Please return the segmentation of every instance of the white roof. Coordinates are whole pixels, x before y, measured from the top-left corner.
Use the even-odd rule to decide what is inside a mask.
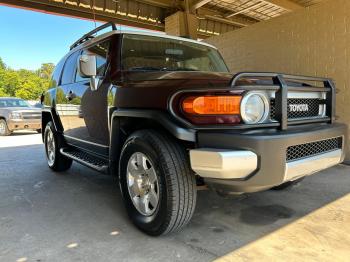
[[[207,46],[212,48],[217,49],[216,47],[207,43],[195,40],[182,37],[172,36],[168,35],[164,33],[155,33],[147,31],[147,32],[138,31],[124,30],[112,30],[112,31],[102,34],[96,37],[86,41],[74,48],[68,53],[70,53],[79,49],[90,45],[114,34],[124,34],[150,36],[177,40],[186,42],[195,43],[201,45]]]

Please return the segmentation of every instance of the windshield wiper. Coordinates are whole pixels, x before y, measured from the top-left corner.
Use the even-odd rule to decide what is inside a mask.
[[[131,71],[162,71],[162,68],[152,67],[144,66],[146,67],[134,67],[128,69]]]
[[[188,68],[177,68],[169,70],[170,71],[200,71],[200,70]]]
[[[172,68],[162,67],[164,68],[150,67],[147,66],[143,67],[133,67],[128,69],[131,71],[170,71],[168,72],[175,71],[199,71],[199,70],[187,68]]]

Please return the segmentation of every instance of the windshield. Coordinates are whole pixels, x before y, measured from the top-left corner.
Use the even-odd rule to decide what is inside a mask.
[[[181,40],[150,36],[136,35],[129,35],[125,34],[123,39],[122,56],[122,64],[123,70],[130,71],[198,71],[221,72],[228,72],[228,69],[221,56],[217,50],[208,46]]]
[[[0,99],[0,108],[9,107],[30,107],[30,106],[25,100],[19,99]]]

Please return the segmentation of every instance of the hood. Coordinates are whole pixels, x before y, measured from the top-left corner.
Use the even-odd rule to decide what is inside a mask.
[[[200,87],[221,88],[230,86],[230,83],[234,74],[227,72],[208,72],[186,71],[174,71],[170,72],[165,71],[149,72],[129,72],[123,72],[124,80],[126,86],[141,87],[169,87],[194,88]],[[252,82],[245,79],[239,81],[240,85],[248,84],[252,84]]]
[[[186,71],[167,71],[145,72],[136,72],[134,71],[132,72],[129,71],[124,73],[125,80],[130,81],[145,81],[168,80],[186,80],[190,79],[197,80],[214,80],[229,81],[232,77],[232,73],[212,72],[208,72]]]
[[[214,91],[218,89],[229,89],[234,73],[206,72],[180,71],[166,72],[167,71],[147,72],[136,72],[124,71],[122,74],[124,80],[115,84],[122,86],[118,92],[118,98],[115,105],[116,107],[135,108],[157,108],[165,110],[168,108],[169,97],[179,90],[192,89],[200,89]],[[249,78],[242,78],[235,84],[239,86],[249,85],[271,85],[272,81],[271,77],[253,77]],[[299,84],[288,82],[289,85],[304,85],[300,82]],[[135,92],[135,88],[137,88],[137,92]]]
[[[124,81],[131,84],[152,85],[164,85],[164,84],[168,86],[173,85],[189,85],[194,87],[198,85],[202,85],[205,83],[210,86],[219,84],[220,86],[224,85],[228,85],[233,75],[229,73],[209,72],[181,71],[174,71],[170,72],[168,71],[146,72],[129,72],[124,72]]]
[[[229,86],[233,77],[236,73],[216,72],[208,72],[186,71],[174,71],[170,72],[165,71],[149,72],[124,72],[124,80],[128,83],[132,85],[141,86],[167,86],[178,85],[180,84],[184,87],[188,86],[195,87],[225,87]],[[271,85],[274,83],[270,77],[252,77],[250,78],[243,78],[238,81],[236,85]],[[286,80],[287,84],[291,86],[309,86],[309,84],[304,83],[300,81],[290,80]]]

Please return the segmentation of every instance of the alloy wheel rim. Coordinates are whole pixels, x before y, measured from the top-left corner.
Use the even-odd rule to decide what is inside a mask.
[[[6,129],[5,124],[4,122],[0,122],[0,134],[5,134]]]
[[[52,166],[54,164],[55,158],[55,147],[56,149],[53,133],[50,129],[48,133],[47,132],[46,143],[46,149],[48,162],[49,166]]]
[[[156,172],[152,163],[146,155],[140,152],[135,152],[130,158],[127,165],[127,184],[129,195],[135,208],[143,215],[150,216],[154,214],[158,206],[159,202],[159,184]]]

